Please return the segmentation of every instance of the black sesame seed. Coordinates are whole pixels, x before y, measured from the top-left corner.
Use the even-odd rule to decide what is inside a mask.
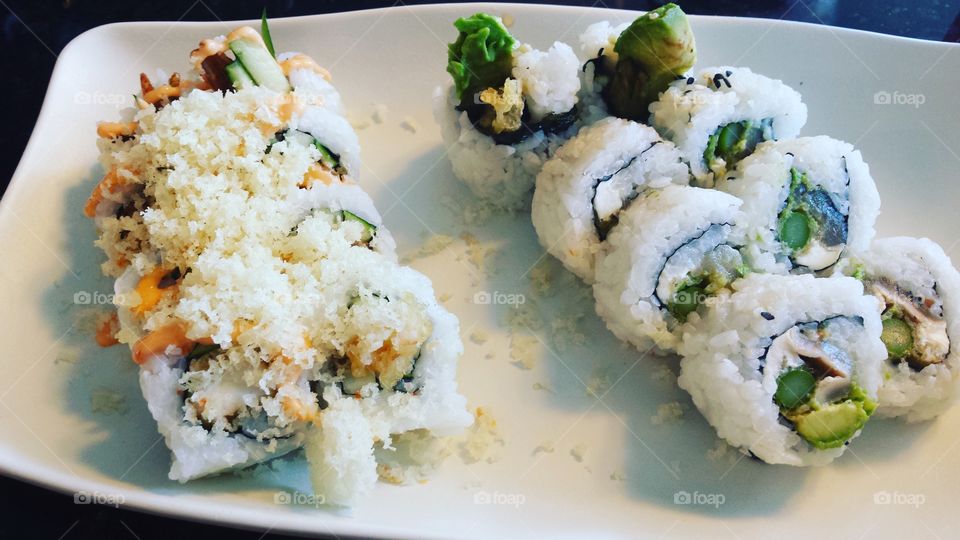
[[[761,311],[761,316],[765,319],[769,321],[775,319],[774,315],[768,312],[764,311],[762,313]]]

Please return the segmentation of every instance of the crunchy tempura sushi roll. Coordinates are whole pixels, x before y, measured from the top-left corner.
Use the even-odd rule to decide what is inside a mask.
[[[850,144],[824,136],[763,143],[754,154],[742,161],[734,172],[718,182],[717,188],[742,198],[747,245],[744,252],[752,267],[770,272],[781,273],[789,271],[796,273],[824,271],[836,263],[845,252],[865,251],[875,233],[874,226],[880,207],[880,198],[874,182],[860,152]]]
[[[416,430],[448,435],[472,421],[456,388],[456,365],[462,350],[457,319],[437,304],[428,278],[397,264],[394,244],[370,198],[352,180],[360,165],[356,137],[343,118],[328,106],[322,74],[301,54],[276,62],[267,32],[262,40],[252,29],[240,29],[225,37],[203,41],[200,82],[176,76],[162,93],[146,88],[130,124],[101,124],[99,144],[106,177],[94,190],[84,210],[100,230],[97,244],[109,255],[103,272],[115,277],[116,316],[98,330],[98,343],[128,345],[140,371],[141,387],[149,409],[172,454],[171,479],[182,481],[257,464],[318,440],[321,450],[310,448],[311,463],[329,455],[315,485],[329,505],[353,504],[378,476],[373,451],[375,442],[389,450],[391,435]],[[312,79],[312,87],[297,86],[296,79]],[[352,436],[365,430],[376,437]]]
[[[789,139],[797,136],[807,119],[807,107],[802,103],[800,94],[779,80],[767,78],[744,67],[721,66],[702,69],[698,75],[675,81],[650,107],[650,122],[662,135],[675,143],[690,165],[693,176],[701,187],[711,187],[741,160],[753,152],[758,143],[769,140]]]
[[[564,43],[556,42],[545,52],[517,43],[498,17],[481,13],[455,21],[459,35],[456,41],[449,45],[447,70],[455,82],[449,90],[436,89],[434,109],[454,172],[479,198],[501,209],[519,209],[528,206],[536,175],[546,158],[575,131],[577,93],[579,89],[579,62],[573,50]]]
[[[597,312],[616,336],[631,343],[641,350],[662,353],[675,350],[683,323],[695,323],[705,307],[727,293],[731,283],[747,272],[738,250],[739,236],[736,227],[740,200],[722,192],[691,187],[671,185],[659,190],[650,190],[619,215],[619,223],[601,247],[596,264],[594,291]]]
[[[867,292],[881,300],[882,340],[887,349],[888,359],[884,369],[884,381],[879,392],[879,415],[888,417],[903,416],[909,421],[925,420],[938,415],[953,402],[960,366],[960,353],[954,345],[960,338],[960,275],[940,246],[926,238],[895,237],[875,240],[868,251],[853,254],[836,266],[836,271],[862,279]]]
[[[585,62],[582,69],[581,116],[587,124],[608,114],[647,123],[649,116],[649,107],[672,82],[684,76],[696,61],[696,49],[694,37],[685,13],[675,4],[670,3],[645,13],[632,22],[614,26],[606,21],[591,24],[580,37],[580,53]]]
[[[687,184],[690,173],[673,144],[662,140],[653,128],[627,120],[608,118],[582,130],[570,140],[546,163],[538,176],[532,206],[532,219],[541,244],[571,271],[589,283],[594,282],[594,257],[600,246],[617,223],[619,213],[647,190],[673,184]]]
[[[691,394],[694,403],[723,440],[770,464],[823,465],[840,456],[851,439],[857,436],[876,408],[877,392],[881,382],[881,367],[886,351],[880,339],[881,325],[876,299],[864,295],[861,283],[853,278],[816,278],[810,275],[794,276],[752,274],[732,285],[736,292],[712,308],[704,318],[696,331],[684,335],[679,385]]]

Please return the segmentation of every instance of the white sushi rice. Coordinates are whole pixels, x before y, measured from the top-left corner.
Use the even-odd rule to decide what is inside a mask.
[[[837,337],[840,345],[853,360],[853,379],[870,399],[876,400],[881,380],[881,367],[887,352],[880,338],[881,329],[877,299],[864,295],[862,284],[853,278],[815,278],[809,275],[789,276],[752,274],[734,283],[735,292],[709,312],[701,322],[696,332],[685,332],[680,351],[683,356],[678,384],[689,393],[697,407],[721,437],[734,446],[750,452],[767,463],[795,465],[823,465],[840,456],[847,446],[818,450],[780,421],[780,410],[772,398],[776,391],[778,370],[768,365],[761,372],[761,361],[774,336],[779,336],[800,322],[822,321],[839,316],[862,319],[863,327]]]
[[[623,119],[608,118],[582,130],[559,149],[538,174],[532,206],[532,219],[541,244],[570,270],[588,283],[594,282],[594,258],[601,245],[595,219],[616,219],[616,215],[634,199],[648,189],[660,188],[672,184],[687,184],[690,173],[673,144],[662,140],[652,128]]]
[[[673,82],[650,107],[652,125],[666,138],[674,142],[690,165],[692,173],[702,187],[712,187],[715,181],[714,174],[707,166],[703,157],[710,137],[720,128],[730,123],[748,120],[759,122],[765,119],[773,119],[773,138],[778,140],[796,137],[807,120],[807,106],[802,103],[800,94],[779,80],[756,74],[746,67],[719,66],[701,69],[696,76]]]
[[[684,186],[671,185],[659,190],[650,191],[620,214],[620,221],[597,254],[594,290],[597,312],[614,335],[632,344],[644,352],[665,353],[673,351],[679,342],[681,324],[667,313],[663,301],[656,296],[658,280],[674,253],[716,225],[720,226],[722,233],[717,242],[737,242],[736,233],[729,226],[737,222],[740,200],[722,192]]]
[[[940,246],[926,238],[892,237],[875,240],[867,251],[852,254],[850,258],[837,265],[836,274],[850,274],[861,269],[866,280],[884,279],[897,286],[913,297],[928,300],[930,313],[944,319],[950,344],[948,355],[942,363],[931,364],[918,371],[905,362],[887,361],[884,368],[884,381],[879,391],[879,416],[902,417],[911,422],[930,419],[940,414],[954,402],[960,365],[960,347],[955,346],[960,340],[960,275]]]
[[[874,226],[880,210],[880,197],[868,167],[859,151],[848,143],[825,136],[817,136],[762,143],[752,155],[742,160],[733,173],[718,182],[717,188],[737,196],[743,200],[744,219],[742,224],[748,240],[744,253],[754,269],[774,273],[810,271],[792,262],[779,239],[778,216],[784,205],[790,188],[791,167],[806,174],[809,182],[827,192],[837,209],[847,217],[848,238],[844,249],[853,252],[866,250],[875,234]]]
[[[290,129],[297,129],[308,133],[331,151],[339,156],[340,162],[350,176],[356,179],[360,178],[360,149],[358,137],[349,122],[341,115],[328,108],[327,107],[305,107],[302,113],[293,117],[289,125]]]
[[[603,62],[606,67],[612,69],[615,65],[619,56],[615,49],[616,43],[623,31],[630,26],[630,22],[613,25],[608,21],[602,21],[589,25],[579,37],[579,57],[583,67],[580,74],[581,84],[579,117],[584,125],[589,125],[609,115],[607,106],[601,94],[602,88],[606,81],[596,79],[596,65],[594,61],[602,53],[599,61]]]
[[[433,96],[435,117],[441,128],[441,135],[455,175],[471,189],[475,196],[496,209],[505,210],[520,210],[529,207],[536,176],[543,164],[579,128],[576,124],[564,132],[546,135],[540,130],[521,142],[511,145],[498,144],[473,126],[467,114],[456,109],[459,103],[454,87],[436,89]],[[565,113],[575,106],[580,85],[579,74],[579,61],[569,45],[557,42],[547,51],[540,51],[522,44],[514,51],[512,76],[521,82],[526,105],[530,108],[534,122],[551,113]]]
[[[556,42],[546,51],[541,51],[524,44],[514,53],[513,77],[521,82],[524,96],[531,111],[532,118],[536,120],[552,113],[557,114],[567,112],[576,105],[580,83],[578,75],[580,64],[576,55],[568,44]]]
[[[346,117],[346,113],[339,91],[323,76],[308,67],[290,69],[288,79],[295,91],[314,94],[322,97],[322,105],[339,116]],[[286,52],[277,55],[277,60],[281,62],[303,53],[295,52]]]

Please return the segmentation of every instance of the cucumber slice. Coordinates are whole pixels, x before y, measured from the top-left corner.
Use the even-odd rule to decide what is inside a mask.
[[[346,210],[341,211],[341,216],[343,221],[352,221],[360,223],[364,228],[364,233],[361,240],[365,242],[370,242],[376,234],[377,227],[353,213]]]
[[[256,86],[256,84],[253,79],[239,61],[235,61],[226,65],[225,68],[226,73],[232,85],[236,89],[241,89]]]
[[[229,43],[231,49],[255,82],[257,84],[278,92],[285,92],[290,90],[290,85],[280,66],[267,49],[259,44],[242,39],[237,39]]]
[[[321,155],[320,161],[334,171],[340,164],[339,155],[335,154],[324,145],[317,140],[315,138],[313,141],[314,146],[318,149]]]

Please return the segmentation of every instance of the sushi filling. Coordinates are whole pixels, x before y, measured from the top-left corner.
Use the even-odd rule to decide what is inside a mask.
[[[488,136],[497,144],[508,145],[517,144],[540,132],[546,135],[563,132],[572,126],[577,117],[576,107],[562,113],[551,113],[535,120],[523,97],[520,83],[516,79],[508,78],[501,87],[488,87],[479,94],[480,103],[468,106],[458,105],[457,110],[466,111],[475,129]]]
[[[593,212],[593,221],[596,233],[601,241],[605,240],[609,233],[619,221],[619,214],[627,204],[638,196],[637,187],[632,179],[631,169],[636,165],[641,166],[637,156],[633,156],[623,166],[611,174],[597,180],[594,189],[594,195],[592,200]]]
[[[344,347],[330,363],[331,382],[338,385],[345,394],[362,395],[364,386],[375,385],[377,390],[390,390],[406,393],[414,393],[419,389],[414,377],[414,371],[422,350],[433,330],[432,322],[423,307],[411,296],[396,299],[392,299],[373,292],[356,295],[348,306],[347,320],[354,320],[363,325],[364,333],[358,333],[347,341]],[[367,313],[385,314],[394,320],[393,324],[382,326],[369,317]]]
[[[676,320],[683,322],[702,305],[707,305],[720,291],[729,288],[730,284],[746,274],[748,270],[739,251],[727,242],[731,229],[730,224],[713,224],[706,231],[691,239],[667,257],[656,282],[656,298],[664,305],[662,299],[666,299],[665,308]]]
[[[921,370],[929,365],[940,364],[945,360],[950,350],[950,341],[948,336],[946,323],[942,317],[942,309],[938,298],[921,298],[910,295],[888,280],[882,279],[866,281],[867,291],[883,302],[881,339],[886,347],[890,360],[897,363],[906,362],[912,369]]]
[[[839,206],[830,193],[812,184],[806,175],[795,168],[790,168],[790,182],[786,198],[778,214],[777,229],[778,239],[794,265],[805,267],[812,271],[819,271],[830,267],[838,261],[845,248],[848,236],[848,216],[839,210]]]
[[[298,422],[313,419],[317,409],[289,395],[272,404],[267,395],[262,397],[256,385],[252,386],[245,381],[247,368],[236,363],[236,358],[244,353],[240,350],[222,351],[216,346],[198,345],[182,362],[185,368],[179,382],[180,389],[183,395],[183,422],[188,425],[199,425],[209,432],[239,435],[262,442],[292,437]],[[268,413],[269,407],[278,405],[292,415],[272,415]],[[297,378],[295,371],[290,371],[292,378]]]
[[[817,449],[838,448],[859,432],[877,406],[856,383],[853,371],[853,361],[841,345],[849,335],[862,330],[862,324],[850,317],[837,317],[823,322],[799,323],[773,339],[762,361],[763,370],[776,369],[776,389],[773,398],[784,421],[795,429],[796,433]]]
[[[333,211],[324,209],[315,209],[290,231],[289,236],[296,236],[299,232],[300,227],[306,220],[317,218],[319,213],[324,216],[330,221],[333,228],[343,231],[345,238],[351,241],[352,245],[374,249],[372,244],[378,233],[378,227],[369,221],[348,210]]]
[[[742,159],[753,153],[759,143],[774,139],[773,118],[767,118],[758,122],[750,120],[729,123],[720,127],[709,137],[707,146],[703,154],[704,162],[708,168],[718,177],[722,177]]]
[[[517,42],[498,18],[484,13],[479,13],[472,16],[458,19],[454,25],[459,31],[457,41],[448,45],[447,72],[452,76],[459,103],[455,109],[466,112],[474,128],[491,138],[496,144],[509,145],[517,144],[540,132],[547,134],[564,132],[573,125],[577,116],[576,105],[563,112],[556,111],[536,114],[524,93],[524,83],[513,74],[519,52],[529,50]]]

